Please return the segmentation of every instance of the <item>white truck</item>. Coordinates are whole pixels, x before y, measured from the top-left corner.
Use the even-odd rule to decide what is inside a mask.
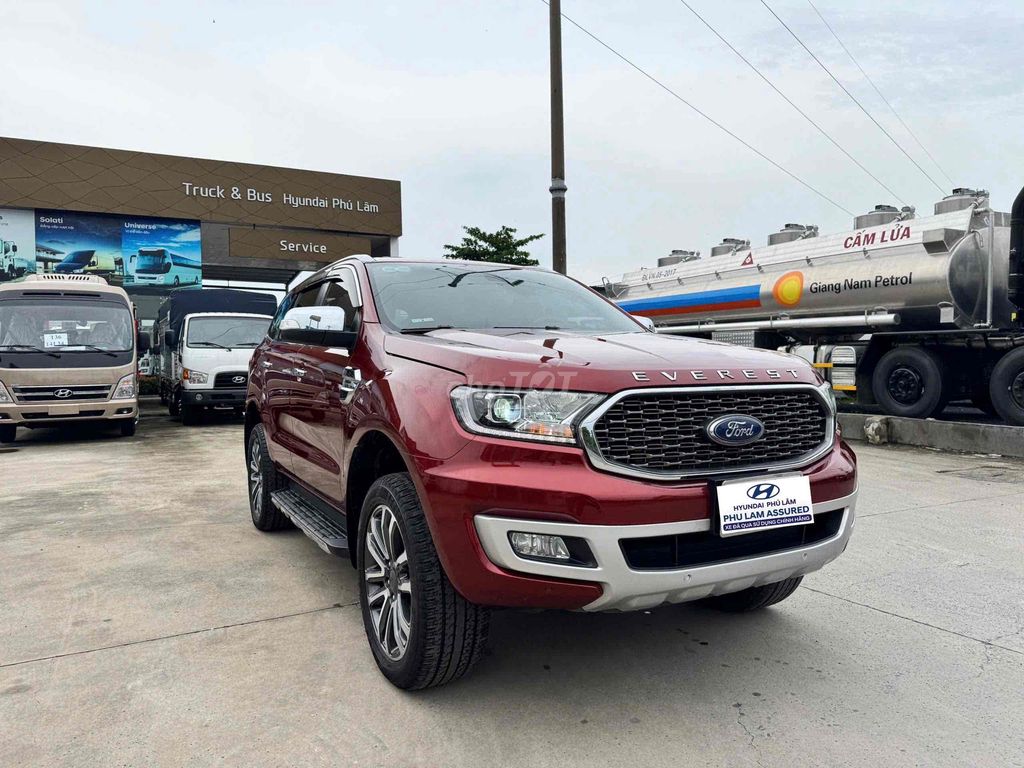
[[[241,409],[244,404],[248,378],[248,364],[254,350],[264,339],[277,303],[272,295],[229,289],[187,289],[173,292],[161,305],[154,328],[158,354],[159,394],[172,416],[180,416],[184,425],[193,425],[199,422],[202,412],[208,409]]]
[[[0,239],[0,281],[11,280],[21,277],[33,270],[33,265],[24,257],[18,255],[18,246],[12,241]]]

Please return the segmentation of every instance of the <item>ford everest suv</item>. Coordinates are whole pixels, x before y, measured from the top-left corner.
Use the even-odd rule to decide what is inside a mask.
[[[841,554],[851,534],[857,488],[855,456],[838,437],[832,393],[806,361],[784,354],[657,334],[581,284],[549,271],[492,264],[350,257],[305,280],[286,297],[250,363],[245,432],[252,523],[263,532],[296,525],[327,552],[349,558],[357,569],[363,621],[373,655],[383,675],[400,688],[425,688],[463,676],[482,653],[492,606],[589,610],[632,610],[699,599],[731,612],[763,608],[791,596],[803,577]]]

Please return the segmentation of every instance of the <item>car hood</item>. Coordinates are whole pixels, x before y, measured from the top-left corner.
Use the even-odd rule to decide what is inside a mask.
[[[465,374],[470,383],[486,386],[536,387],[606,392],[638,387],[744,384],[819,383],[816,372],[806,361],[793,355],[683,337],[642,332],[601,336],[575,335],[562,332],[441,330],[422,335],[387,335],[384,349],[390,354]]]

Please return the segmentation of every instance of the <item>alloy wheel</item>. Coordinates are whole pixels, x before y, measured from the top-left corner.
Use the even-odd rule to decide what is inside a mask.
[[[250,450],[249,471],[249,480],[250,496],[252,507],[254,514],[259,513],[262,507],[263,495],[263,481],[261,463],[261,452],[258,439],[253,439]]]
[[[381,503],[374,509],[369,519],[365,539],[364,576],[368,606],[375,637],[381,649],[390,660],[399,661],[405,653],[410,639],[412,587],[408,563],[408,555],[397,517],[391,508]]]

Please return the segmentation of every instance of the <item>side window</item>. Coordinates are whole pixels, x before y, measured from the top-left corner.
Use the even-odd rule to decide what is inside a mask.
[[[361,320],[361,309],[355,306],[353,301],[354,293],[353,278],[347,272],[344,277],[327,283],[326,289],[323,297],[319,303],[323,306],[339,307],[344,311],[345,315],[344,331],[351,332],[358,332]]]

